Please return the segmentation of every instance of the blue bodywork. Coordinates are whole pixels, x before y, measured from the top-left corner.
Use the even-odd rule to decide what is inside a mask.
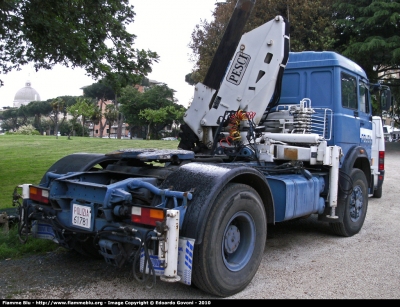
[[[282,89],[280,101],[279,105],[290,104],[297,104],[304,98],[310,98],[312,108],[330,108],[333,112],[333,119],[331,137],[327,144],[331,146],[336,145],[341,147],[345,156],[350,149],[356,146],[361,146],[366,149],[368,156],[371,157],[371,150],[372,120],[370,111],[365,113],[361,103],[357,103],[361,100],[360,84],[368,84],[367,76],[362,68],[353,62],[343,56],[336,53],[327,51],[321,52],[307,51],[309,52],[290,53],[289,60],[284,73],[282,84]],[[356,83],[355,88],[357,92],[354,93],[357,106],[353,108],[343,107],[342,102],[342,97],[346,94],[342,92],[342,73],[349,76],[353,77]],[[367,109],[371,110],[369,95],[367,90],[365,99],[368,104]]]

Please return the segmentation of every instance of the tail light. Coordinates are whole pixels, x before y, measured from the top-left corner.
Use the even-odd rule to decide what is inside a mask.
[[[137,223],[153,226],[156,226],[156,222],[158,221],[162,222],[165,218],[165,213],[164,209],[157,208],[153,208],[141,207],[134,206],[133,208],[132,206],[131,217],[131,221]]]
[[[379,151],[379,156],[378,169],[379,171],[384,170],[384,164],[385,152],[383,151]]]
[[[49,202],[49,190],[44,188],[32,186],[30,186],[29,189],[29,198],[32,200],[43,203],[48,204]]]

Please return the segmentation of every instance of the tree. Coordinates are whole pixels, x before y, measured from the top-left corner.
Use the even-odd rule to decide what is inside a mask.
[[[115,94],[111,87],[104,84],[104,82],[96,82],[89,86],[87,86],[83,88],[83,92],[85,97],[89,97],[93,99],[100,100],[115,100]]]
[[[131,77],[122,75],[121,74],[110,74],[100,82],[109,87],[112,88],[115,94],[114,107],[114,111],[118,114],[116,119],[117,123],[117,138],[121,140],[121,135],[123,119],[123,116],[119,110],[118,97],[124,87],[133,84],[137,84],[142,78],[138,76]]]
[[[3,118],[2,128],[9,131],[11,130],[13,131],[17,130],[19,125],[18,122],[18,109],[16,108],[11,108],[2,112],[2,120]]]
[[[142,93],[139,92],[138,89],[133,86],[128,86],[121,90],[121,94],[119,98],[119,102],[121,103],[120,110],[124,115],[126,123],[128,123],[130,130],[130,134],[132,138],[135,129],[138,129],[144,125],[145,123],[143,119],[139,117],[140,110],[145,109],[146,107],[142,98]]]
[[[107,77],[100,81],[106,85],[112,88],[115,93],[115,107],[118,114],[117,119],[117,139],[121,139],[122,125],[125,118],[123,114],[120,110],[119,96],[125,87],[134,84],[140,84],[144,86],[149,86],[149,80],[143,76],[135,75],[130,78],[121,74],[115,73],[116,74],[111,74],[107,76]],[[151,68],[149,66],[147,69],[147,73],[151,72]]]
[[[366,72],[371,82],[385,81],[389,85],[400,85],[399,79],[392,76],[393,71],[399,72],[400,64],[400,0],[337,0],[334,6],[334,13],[337,39],[336,50],[346,56],[358,63]]]
[[[30,114],[29,109],[26,105],[22,105],[16,110],[18,110],[17,115],[18,113],[18,116],[21,120],[21,125],[26,125],[28,121],[28,118]]]
[[[80,116],[81,116],[83,129],[82,130],[82,136],[84,136],[85,127],[86,119],[90,118],[96,113],[97,109],[93,102],[93,101],[88,98],[86,98],[80,97],[75,104],[67,108],[67,112],[72,115],[75,119]]]
[[[61,98],[60,97],[55,99],[51,101],[52,110],[50,114],[50,119],[54,124],[54,133],[57,138],[58,138],[58,133],[59,125],[65,121],[67,114],[67,110],[65,105],[65,101]],[[60,122],[59,114],[63,115],[62,116]]]
[[[71,134],[74,136],[79,130],[79,126],[78,119],[80,115],[78,114],[78,110],[70,109],[69,108],[68,112],[72,117],[66,124],[65,122],[60,125],[60,127],[64,127],[64,129],[66,125],[67,134],[69,139]],[[81,130],[84,131],[84,129]]]
[[[105,117],[108,125],[109,127],[108,137],[110,138],[111,130],[111,128],[114,123],[118,118],[118,110],[115,105],[116,104],[108,104],[106,107],[106,111],[104,114]]]
[[[140,111],[147,109],[157,110],[167,106],[177,105],[174,101],[174,91],[165,84],[155,85],[146,89],[143,93],[139,92],[138,89],[132,86],[128,86],[122,89],[119,101],[121,105],[121,111],[124,115],[124,118],[131,128],[131,136],[133,127],[147,125],[148,123],[144,117],[139,116]]]
[[[394,99],[394,103],[389,113],[396,123],[400,124],[396,115],[400,115],[400,109],[397,107],[395,98],[399,97],[400,87],[400,81],[398,77],[400,70],[400,38],[399,34],[400,28],[400,0],[351,0],[345,1],[341,0],[337,0],[334,6],[334,13],[336,29],[336,34],[338,38],[336,46],[336,50],[359,64],[366,72],[371,83],[379,83],[390,86]],[[373,103],[374,110],[374,114],[381,115],[382,111],[379,103]]]
[[[102,112],[100,107],[96,105],[94,106],[94,110],[89,119],[93,123],[93,129],[94,127],[96,125],[100,125],[100,129],[103,125],[102,124],[101,118],[102,120]],[[94,128],[92,131],[92,135],[94,138],[94,132],[95,134]],[[102,130],[100,133],[102,138]]]
[[[167,117],[167,112],[166,108],[156,109],[158,110],[150,109],[145,109],[140,111],[139,116],[140,117],[146,120],[148,126],[146,138],[148,140],[150,139],[151,131],[151,126],[155,123],[164,123]]]
[[[332,48],[334,43],[334,29],[331,20],[331,7],[335,0],[286,0],[280,1],[262,0],[258,0],[255,5],[243,32],[248,32],[278,15],[285,17],[290,23],[291,51],[315,50],[327,50]],[[198,24],[192,32],[191,39],[189,46],[192,50],[192,55],[190,59],[194,64],[194,68],[190,76],[185,75],[185,81],[190,84],[204,81],[204,79],[230,19],[232,13],[236,4],[237,0],[227,0],[225,4],[217,5],[213,13],[214,20],[210,22],[203,20]]]
[[[171,105],[175,102],[174,95],[174,91],[165,84],[158,84],[160,85],[155,85],[151,87],[150,87],[143,92],[143,99],[145,103],[149,105],[150,108],[156,109]]]
[[[81,96],[59,96],[58,98],[62,99],[64,101],[65,107],[69,107],[75,104]]]
[[[157,123],[162,125],[163,127],[174,122],[182,122],[184,113],[186,111],[184,107],[180,106],[175,106],[171,105],[158,109],[145,109],[140,111],[139,116],[140,117],[146,120],[148,127],[147,132],[146,139],[150,139],[152,125]]]
[[[167,107],[167,109],[168,115],[166,123],[170,123],[169,122],[172,118],[172,125],[171,125],[173,132],[175,129],[175,135],[173,136],[177,136],[180,129],[180,125],[184,123],[184,114],[186,113],[187,109],[184,107],[180,105],[175,104],[172,106]]]
[[[184,123],[184,116],[187,110],[186,108],[182,106],[178,106],[175,111],[174,114],[175,115],[174,120],[177,125]]]
[[[98,101],[98,108],[97,112],[93,116],[92,121],[99,124],[100,133],[100,137],[103,137],[103,131],[105,127],[106,123],[102,121],[103,115],[103,111],[105,108],[105,104],[107,100],[115,100],[115,94],[111,87],[103,83],[105,82],[98,82],[84,88],[83,91],[85,97],[89,97]]]
[[[196,83],[195,79],[196,79],[195,75],[192,74],[194,73],[189,73],[185,75],[185,82],[189,84],[190,85],[195,85]]]
[[[27,63],[33,63],[36,70],[43,69],[51,69],[56,63],[69,67],[81,67],[86,70],[87,74],[96,79],[111,77],[117,73],[125,78],[131,78],[136,75],[141,77],[147,74],[152,64],[158,61],[158,56],[156,52],[134,49],[133,46],[136,36],[126,31],[126,26],[134,21],[135,14],[128,0],[104,0],[100,1],[84,0],[43,1],[39,0],[2,0],[0,4],[0,71],[5,74],[13,70],[18,70]],[[0,80],[0,86],[4,85]]]
[[[50,103],[47,101],[32,101],[27,105],[29,112],[30,116],[34,117],[34,127],[41,133],[39,134],[43,134],[44,130],[42,124],[42,116],[47,116],[52,111],[52,107]]]

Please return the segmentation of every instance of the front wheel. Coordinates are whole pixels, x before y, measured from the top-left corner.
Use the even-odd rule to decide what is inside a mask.
[[[257,271],[263,255],[265,245],[267,230],[266,214],[262,200],[256,191],[247,185],[231,183],[227,185],[217,198],[208,217],[203,240],[194,250],[193,284],[204,291],[223,297],[235,294],[244,289],[251,281]]]
[[[344,206],[343,218],[342,222],[334,223],[330,223],[330,226],[334,233],[341,236],[349,237],[354,235],[358,233],[361,229],[365,220],[368,204],[368,184],[364,172],[358,169],[353,169],[350,174],[352,182],[352,190],[350,194],[344,199],[340,201],[339,206]]]

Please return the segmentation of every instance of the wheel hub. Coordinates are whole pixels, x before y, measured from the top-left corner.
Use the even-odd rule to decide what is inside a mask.
[[[352,220],[355,221],[361,216],[361,213],[363,205],[363,197],[361,188],[357,186],[353,190],[351,201],[350,215]]]
[[[240,233],[239,229],[235,226],[234,225],[230,225],[227,230],[225,235],[224,246],[225,252],[230,254],[234,253],[237,249],[240,243]]]

